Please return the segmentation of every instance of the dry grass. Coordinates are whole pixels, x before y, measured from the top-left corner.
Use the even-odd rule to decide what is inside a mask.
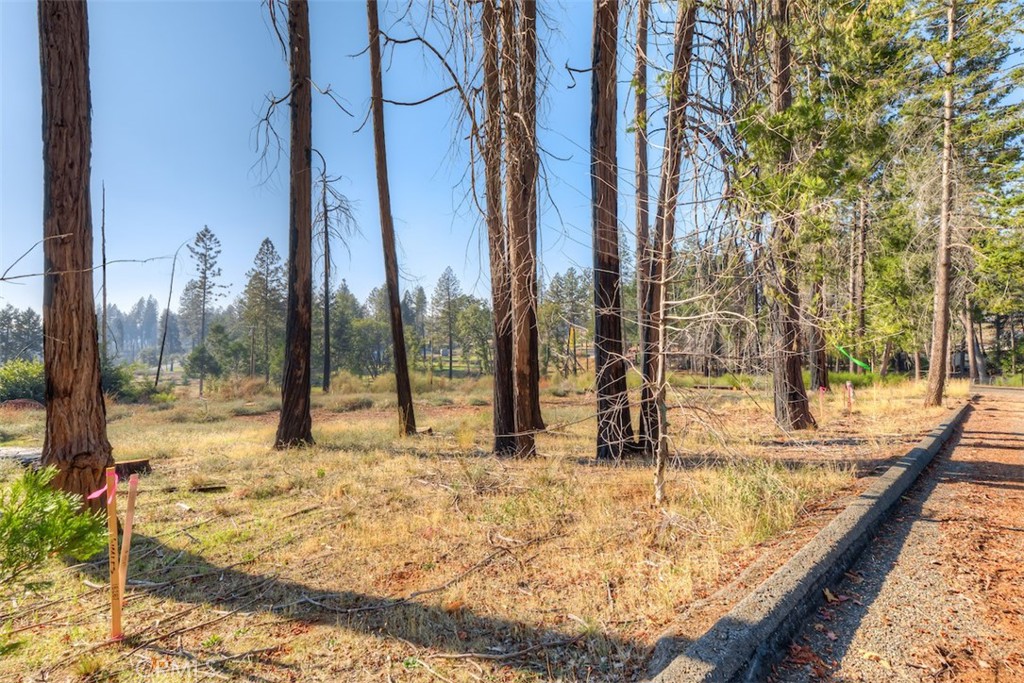
[[[670,472],[668,506],[653,508],[648,467],[594,465],[590,460],[594,426],[584,378],[549,383],[544,415],[552,429],[537,439],[541,457],[528,462],[489,457],[489,384],[484,380],[438,381],[416,405],[419,427],[432,427],[435,435],[398,439],[393,397],[363,383],[352,392],[315,396],[315,448],[280,453],[269,448],[277,421],[275,397],[241,386],[228,398],[205,401],[185,397],[170,405],[109,407],[110,436],[118,458],[150,457],[156,471],[143,482],[136,522],[124,644],[102,647],[106,631],[105,590],[87,586],[105,582],[105,561],[67,569],[55,563],[42,573],[47,585],[37,594],[10,596],[0,679],[29,680],[47,670],[50,680],[195,680],[216,675],[264,680],[427,681],[633,680],[641,674],[654,640],[683,608],[731,580],[756,555],[770,555],[778,539],[797,530],[808,533],[828,519],[821,511],[831,501],[860,487],[855,474],[867,464],[904,452],[904,443],[934,425],[941,411],[920,410],[920,388],[906,385],[860,391],[853,416],[846,416],[839,398],[828,398],[821,430],[808,435],[778,435],[772,427],[766,397],[722,390],[678,393],[672,415],[678,466]],[[39,414],[4,414],[4,437],[26,444],[42,437]],[[227,483],[228,490],[204,494],[190,490],[208,483]]]

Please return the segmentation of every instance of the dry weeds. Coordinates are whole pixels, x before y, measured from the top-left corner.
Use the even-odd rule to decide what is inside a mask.
[[[827,398],[821,428],[813,434],[779,435],[771,426],[768,397],[743,391],[681,390],[673,417],[677,461],[668,481],[669,501],[663,510],[651,506],[651,469],[640,466],[597,466],[590,461],[594,425],[585,380],[548,386],[545,416],[552,430],[537,439],[541,457],[531,461],[498,460],[488,455],[489,389],[484,379],[449,383],[436,379],[417,404],[417,420],[434,435],[400,439],[386,380],[315,399],[315,448],[280,453],[269,448],[276,423],[277,398],[240,386],[209,402],[187,397],[163,405],[109,407],[110,435],[118,458],[150,457],[155,471],[143,480],[135,525],[124,643],[106,646],[105,562],[45,568],[36,592],[8,596],[3,608],[6,625],[0,671],[3,680],[194,680],[225,677],[272,681],[446,681],[633,680],[641,674],[653,642],[683,609],[736,577],[756,557],[772,556],[787,535],[809,533],[829,519],[829,503],[860,488],[856,475],[905,450],[942,412],[920,409],[920,391],[911,385],[864,390],[849,417],[840,396]],[[43,426],[38,414],[3,414],[4,443],[38,444]],[[227,484],[223,491],[195,492],[208,484]]]

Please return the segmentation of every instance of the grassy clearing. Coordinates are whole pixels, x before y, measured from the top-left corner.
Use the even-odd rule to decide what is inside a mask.
[[[861,389],[853,415],[845,415],[842,396],[827,396],[817,432],[797,435],[778,434],[771,425],[768,397],[749,391],[676,391],[671,416],[676,465],[669,475],[667,507],[651,506],[651,471],[645,466],[597,466],[591,461],[594,426],[586,376],[545,383],[545,416],[551,429],[537,438],[541,457],[528,462],[489,457],[490,387],[485,379],[420,381],[416,419],[434,435],[399,439],[389,381],[338,383],[336,393],[314,395],[315,448],[280,453],[269,448],[276,425],[277,397],[257,384],[217,389],[208,401],[187,396],[150,406],[110,405],[108,430],[118,458],[150,457],[156,472],[144,479],[136,522],[124,644],[106,647],[105,561],[68,568],[55,562],[45,569],[39,593],[7,596],[0,679],[29,680],[47,670],[50,680],[189,681],[217,674],[266,680],[450,681],[633,680],[640,676],[655,638],[688,605],[727,583],[756,556],[772,555],[779,539],[795,532],[810,533],[828,518],[820,512],[832,499],[858,490],[857,472],[904,451],[943,411],[920,409],[920,388],[909,384]],[[0,414],[5,445],[39,443],[43,431],[39,413]],[[213,483],[228,487],[211,493],[196,491]]]

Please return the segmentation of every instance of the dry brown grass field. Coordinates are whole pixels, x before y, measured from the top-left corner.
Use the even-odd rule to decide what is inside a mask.
[[[150,405],[108,405],[109,431],[117,459],[150,457],[154,470],[141,483],[124,616],[126,639],[110,644],[105,559],[71,566],[54,558],[30,589],[3,596],[0,680],[183,681],[626,681],[640,678],[657,637],[670,628],[685,636],[697,636],[729,607],[735,589],[768,574],[829,519],[885,460],[901,454],[940,419],[945,409],[921,409],[921,387],[910,383],[861,389],[851,416],[840,393],[812,403],[820,429],[786,436],[772,428],[770,397],[755,390],[678,389],[671,417],[675,462],[668,476],[668,504],[654,507],[651,469],[646,463],[594,464],[593,402],[585,378],[549,383],[543,393],[548,432],[538,437],[539,458],[523,462],[489,456],[490,390],[485,380],[418,380],[417,421],[433,434],[401,439],[386,379],[371,385],[343,377],[333,394],[314,396],[314,448],[279,453],[270,448],[277,419],[277,398],[244,383],[222,385],[202,401],[181,386],[176,400]],[[38,445],[42,439],[43,413],[5,411],[0,417],[0,445]],[[966,385],[953,385],[950,403],[966,393]]]

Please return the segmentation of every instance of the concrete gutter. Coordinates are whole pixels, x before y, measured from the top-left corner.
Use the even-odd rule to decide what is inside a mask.
[[[762,681],[781,650],[823,598],[823,589],[832,584],[851,566],[867,545],[875,531],[928,464],[952,435],[970,409],[969,401],[952,412],[915,447],[895,463],[793,557],[723,617],[707,632],[666,665],[659,665],[659,650],[664,651],[663,642],[656,648],[652,669],[653,683],[729,683]]]

